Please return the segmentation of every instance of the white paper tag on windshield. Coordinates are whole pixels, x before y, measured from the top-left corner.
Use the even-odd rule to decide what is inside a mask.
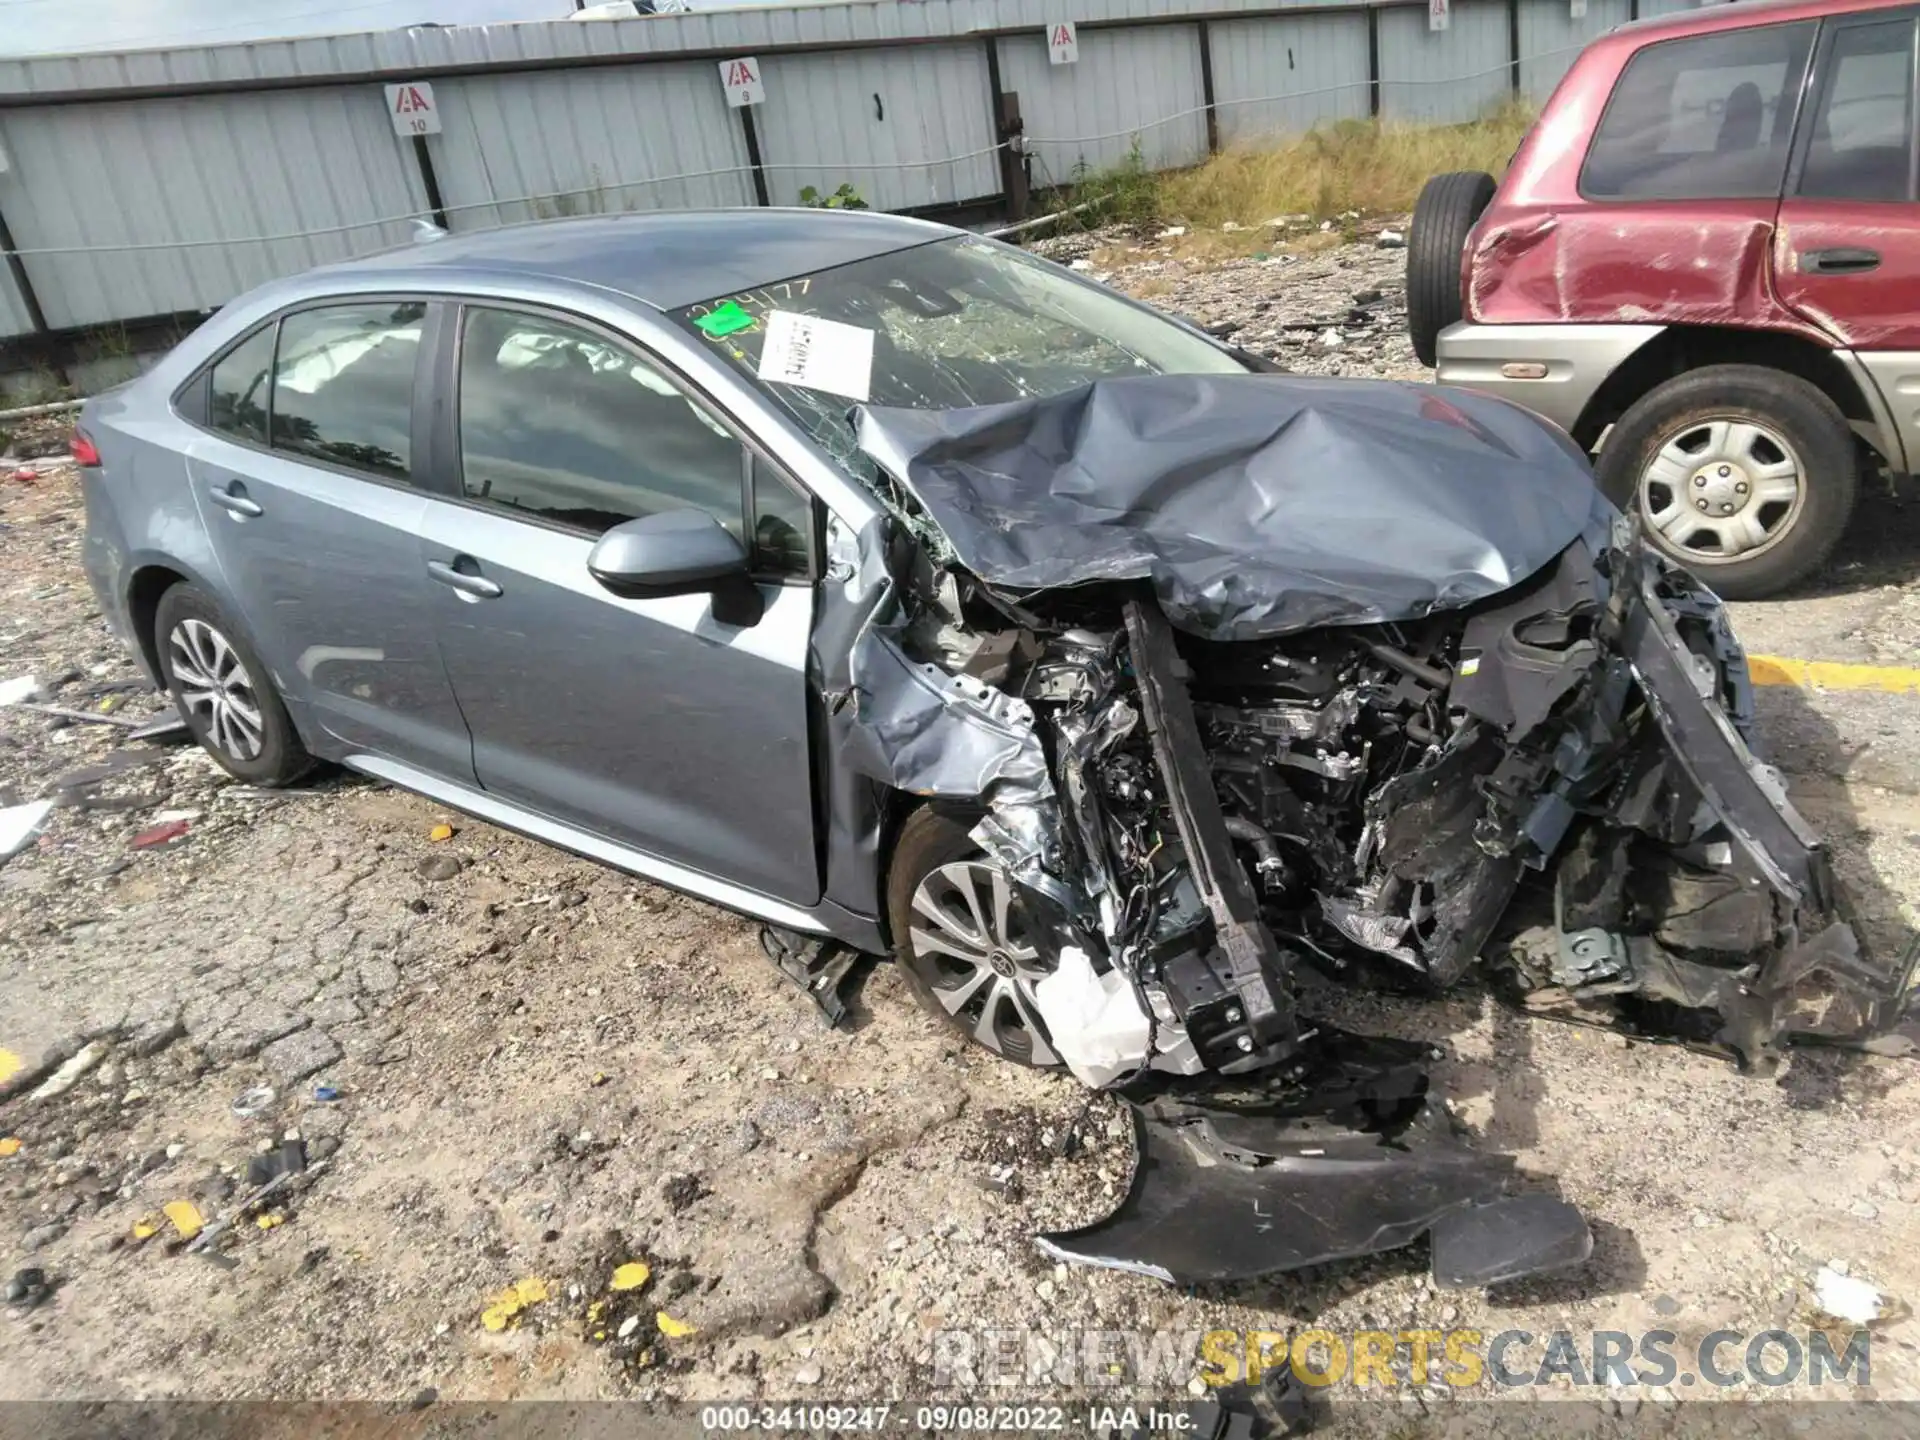
[[[765,337],[757,372],[759,379],[806,387],[861,401],[869,400],[875,334],[867,328],[776,309],[765,316]]]

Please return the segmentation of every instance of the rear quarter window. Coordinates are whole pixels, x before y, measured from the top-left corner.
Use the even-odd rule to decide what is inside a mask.
[[[1589,199],[1640,200],[1734,199],[1778,197],[1784,181],[1797,105],[1815,30],[1812,21],[1721,32],[1651,44],[1634,55],[1621,75],[1594,136],[1581,175],[1581,193]]]

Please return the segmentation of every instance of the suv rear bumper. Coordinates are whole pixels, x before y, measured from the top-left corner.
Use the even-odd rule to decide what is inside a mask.
[[[1664,326],[1620,324],[1530,324],[1484,325],[1460,322],[1446,328],[1437,339],[1438,382],[1465,387],[1515,402],[1572,431],[1600,386],[1622,362],[1662,332]],[[1512,378],[1502,367],[1537,366],[1545,368],[1541,378]]]

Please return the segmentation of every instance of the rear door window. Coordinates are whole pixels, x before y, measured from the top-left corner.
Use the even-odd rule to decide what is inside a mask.
[[[425,315],[424,303],[388,301],[324,307],[287,314],[282,320],[273,380],[271,426],[273,448],[384,477],[403,480],[410,474],[413,386]]]
[[[1632,57],[1619,80],[1591,144],[1581,176],[1581,193],[1594,200],[1777,198],[1783,187],[1795,115],[1815,28],[1812,21],[1714,33],[1650,45]]]
[[[1797,193],[1805,197],[1867,201],[1905,201],[1913,198],[1915,22],[1909,19],[1848,26],[1836,31],[1825,59]]]

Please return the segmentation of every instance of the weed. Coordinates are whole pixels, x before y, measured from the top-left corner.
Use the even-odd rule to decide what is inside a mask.
[[[799,193],[799,200],[802,206],[813,208],[848,210],[867,210],[868,205],[851,182],[843,182],[834,192],[824,195],[813,186],[804,186]]]

